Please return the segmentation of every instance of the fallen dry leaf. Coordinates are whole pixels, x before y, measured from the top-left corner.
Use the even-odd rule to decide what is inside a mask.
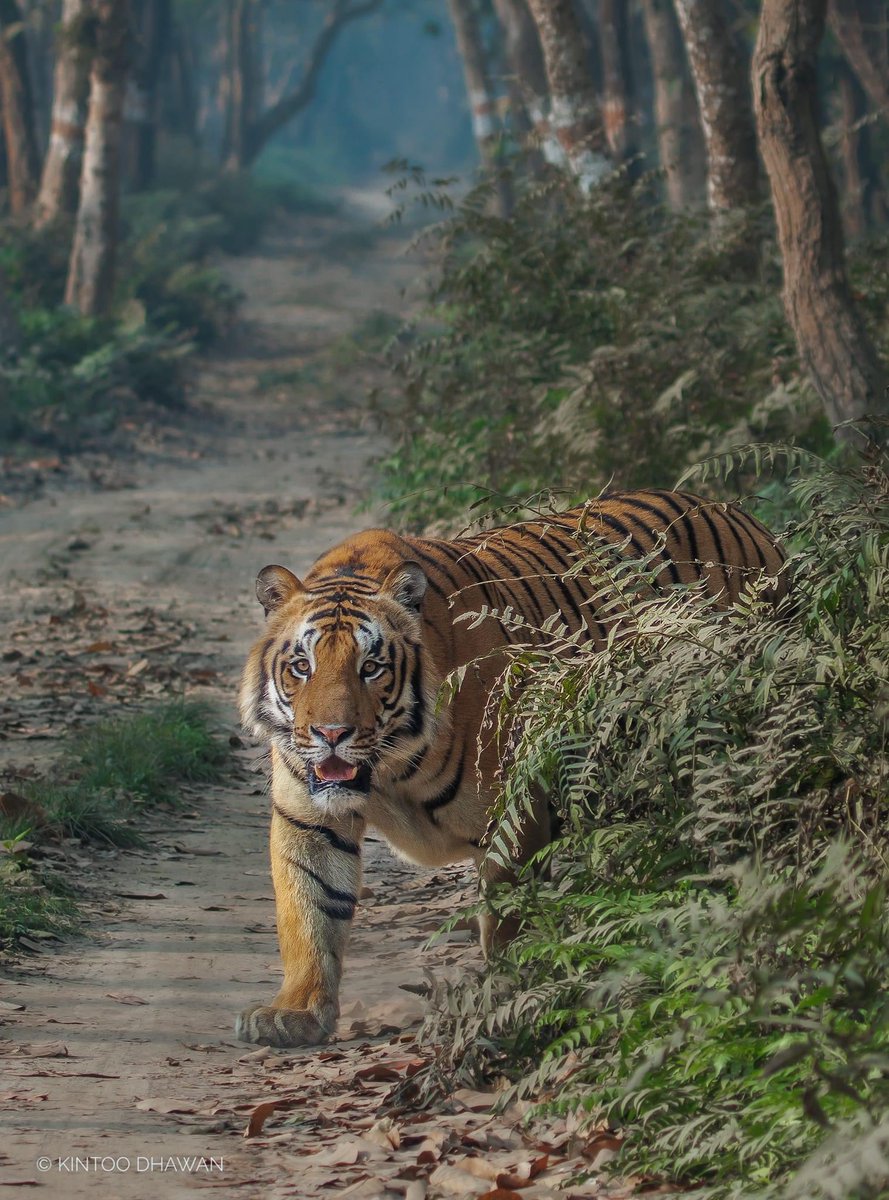
[[[497,1097],[496,1093],[490,1092],[482,1092],[467,1088],[462,1088],[453,1093],[452,1099],[461,1104],[465,1109],[476,1112],[489,1112],[496,1101]]]
[[[366,1139],[380,1145],[383,1149],[397,1150],[401,1143],[401,1134],[391,1117],[384,1117],[377,1121],[364,1135]]]
[[[198,1106],[192,1102],[161,1098],[154,1099],[144,1099],[137,1102],[135,1106],[139,1111],[155,1112],[163,1114],[181,1113],[186,1114],[195,1114],[199,1112]]]
[[[358,1162],[362,1154],[362,1146],[355,1138],[343,1138],[339,1142],[320,1151],[307,1156],[307,1160],[314,1166],[330,1166],[353,1165]]]
[[[299,1098],[279,1099],[263,1102],[256,1106],[251,1113],[243,1137],[250,1138],[258,1136],[261,1132],[266,1121],[275,1111],[291,1109],[303,1101]]]
[[[429,1177],[429,1183],[435,1187],[449,1194],[464,1197],[476,1197],[489,1190],[486,1182],[464,1170],[448,1164],[442,1164],[433,1171]]]
[[[0,1044],[0,1055],[35,1058],[56,1057],[69,1057],[69,1052],[66,1045],[60,1041],[38,1043],[22,1043],[18,1044],[7,1042]]]
[[[146,1005],[150,1002],[134,994],[128,993],[106,993],[106,996],[120,1003],[134,1005]]]

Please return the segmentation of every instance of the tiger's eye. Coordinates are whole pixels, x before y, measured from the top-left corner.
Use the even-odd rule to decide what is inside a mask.
[[[382,664],[373,660],[366,660],[361,667],[361,673],[364,678],[371,678],[379,674],[382,670]]]
[[[290,665],[291,672],[298,677],[304,677],[308,676],[311,670],[311,664],[307,658],[301,657],[292,661]]]

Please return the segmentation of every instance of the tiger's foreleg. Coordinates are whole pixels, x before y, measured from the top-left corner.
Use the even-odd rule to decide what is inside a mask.
[[[236,1023],[236,1033],[244,1041],[280,1047],[290,1047],[322,1043],[334,1032],[339,1014],[339,987],[346,944],[359,893],[361,876],[360,837],[363,830],[355,819],[337,823],[305,808],[303,817],[275,804],[272,815],[270,845],[272,874],[275,892],[278,939],[284,968],[284,982],[270,1005],[256,1005],[241,1012]]]
[[[487,890],[505,884],[519,889],[518,875],[520,868],[551,841],[554,833],[554,818],[545,795],[541,792],[534,796],[533,813],[525,814],[513,862],[506,864],[500,863],[487,856],[481,860],[479,871],[479,891],[483,898]],[[478,916],[482,949],[487,961],[514,939],[520,931],[522,923],[518,915],[500,915],[489,909]]]

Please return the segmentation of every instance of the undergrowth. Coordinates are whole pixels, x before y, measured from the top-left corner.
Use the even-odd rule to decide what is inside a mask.
[[[861,1200],[886,1195],[889,1176],[889,838],[889,477],[886,459],[834,467],[788,449],[792,596],[779,613],[759,594],[723,615],[677,591],[653,600],[635,565],[614,566],[600,605],[619,593],[625,616],[604,652],[566,643],[556,653],[514,648],[491,725],[513,729],[513,750],[488,853],[509,861],[531,795],[543,789],[562,820],[561,833],[518,886],[487,898],[496,911],[521,916],[525,931],[487,976],[451,987],[424,1034],[440,1048],[437,1069],[454,1083],[507,1077],[504,1099],[531,1097],[538,1113],[578,1111],[587,1123],[621,1130],[625,1142],[613,1169],[670,1180],[703,1197],[825,1197]],[[750,463],[741,452],[729,461],[737,473]],[[599,558],[585,566],[602,578]]]
[[[418,532],[434,521],[443,530],[461,525],[471,504],[482,496],[523,497],[543,487],[564,489],[569,499],[584,499],[605,487],[666,486],[691,462],[750,440],[793,440],[823,454],[832,442],[816,396],[800,370],[794,341],[782,311],[780,261],[767,214],[751,213],[718,242],[702,217],[672,214],[656,201],[650,177],[632,185],[618,173],[588,196],[561,177],[522,189],[511,220],[491,216],[484,187],[456,200],[417,171],[393,190],[443,214],[422,242],[433,263],[426,319],[392,343],[393,382],[374,396],[376,411],[395,447],[383,464],[381,493],[398,524]],[[889,293],[884,241],[856,247],[849,270],[872,331],[884,345],[889,335]]]
[[[71,905],[59,892],[56,878],[40,868],[40,847],[65,837],[103,845],[130,846],[143,844],[138,818],[144,812],[162,805],[175,808],[183,784],[214,781],[222,776],[229,754],[212,731],[210,716],[200,704],[176,702],[139,714],[102,722],[71,737],[65,748],[63,770],[21,788],[15,806],[0,818],[0,844],[6,849],[0,860],[0,939],[15,938],[30,930],[66,928],[72,914]]]
[[[0,270],[20,325],[18,347],[4,347],[0,359],[0,452],[44,445],[68,451],[116,428],[121,420],[152,406],[175,408],[184,404],[192,354],[219,341],[231,331],[241,298],[212,261],[219,252],[238,254],[252,250],[281,209],[317,211],[323,202],[287,185],[258,184],[249,177],[231,174],[196,183],[184,190],[158,190],[125,197],[114,309],[107,319],[82,318],[62,305],[71,235],[69,221],[38,231],[10,221],[0,225]]]

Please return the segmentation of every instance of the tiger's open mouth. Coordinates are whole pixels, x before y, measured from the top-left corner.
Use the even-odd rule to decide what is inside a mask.
[[[344,789],[363,793],[369,790],[371,774],[370,765],[349,763],[335,755],[330,755],[319,762],[307,764],[307,776],[310,792],[315,793],[330,788]]]

